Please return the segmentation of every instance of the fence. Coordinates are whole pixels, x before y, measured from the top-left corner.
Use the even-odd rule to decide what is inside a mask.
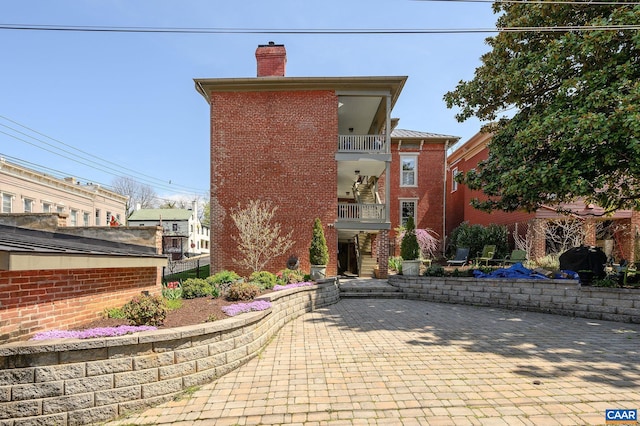
[[[168,277],[180,274],[189,271],[195,270],[196,278],[201,278],[200,273],[202,268],[208,266],[210,263],[210,258],[208,254],[206,255],[173,261],[169,257],[168,265],[163,268],[163,281],[166,281]]]

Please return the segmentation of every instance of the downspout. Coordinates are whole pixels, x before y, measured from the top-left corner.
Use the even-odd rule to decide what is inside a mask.
[[[442,236],[443,236],[442,255],[444,256],[446,252],[446,209],[447,201],[446,203],[447,187],[447,152],[449,144],[449,140],[446,140],[444,147],[444,163],[443,161],[444,166],[443,191],[443,213]]]

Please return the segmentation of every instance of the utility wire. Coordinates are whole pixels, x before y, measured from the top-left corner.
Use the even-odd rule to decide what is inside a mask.
[[[105,163],[113,165],[129,172],[125,172],[78,155],[47,142],[29,135],[16,129],[0,123],[0,125],[11,130],[57,150],[73,156],[71,157],[41,146],[17,136],[0,130],[0,133],[4,134],[17,140],[43,150],[75,162],[102,172],[117,176],[125,175],[135,180],[144,182],[161,189],[174,191],[178,189],[186,190],[200,193],[207,192],[200,189],[185,186],[171,183],[171,186],[167,186],[164,180],[153,177],[122,166],[107,160],[104,160],[94,155],[57,140],[20,124],[1,115],[0,117],[6,120],[16,124],[37,134],[44,136],[65,146],[67,146]],[[86,161],[94,165],[94,166],[86,163]]]
[[[407,34],[411,35],[420,34],[454,34],[477,33],[516,32],[559,32],[582,31],[605,31],[636,30],[640,29],[640,25],[593,25],[526,27],[479,28],[441,29],[434,28],[420,29],[284,29],[270,29],[264,28],[260,29],[244,28],[191,28],[147,27],[119,27],[97,26],[68,26],[46,25],[16,24],[0,24],[0,30],[18,30],[88,32],[121,33],[157,33],[180,34],[278,34],[301,35],[378,35]],[[443,1],[454,1],[452,0],[439,0]]]
[[[134,173],[136,176],[140,175],[159,182],[164,182],[164,180],[151,176],[147,175],[121,165],[99,157],[59,140],[38,131],[13,120],[7,117],[0,115],[0,118],[10,122],[41,136],[86,155],[96,159],[101,162],[109,164],[126,171]],[[55,148],[72,155],[77,155],[41,140],[3,124],[0,125],[44,144]],[[176,184],[174,186],[189,190],[201,191],[199,189],[193,188]],[[78,156],[84,160],[99,165],[101,165],[89,159]],[[117,170],[108,168],[118,173],[122,173]]]

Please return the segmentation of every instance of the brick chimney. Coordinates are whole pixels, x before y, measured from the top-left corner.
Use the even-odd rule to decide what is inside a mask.
[[[285,76],[286,58],[286,51],[284,45],[277,45],[271,40],[268,45],[259,45],[255,53],[257,64],[257,77],[281,77]]]

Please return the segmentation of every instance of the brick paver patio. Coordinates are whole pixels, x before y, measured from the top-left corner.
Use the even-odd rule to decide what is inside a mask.
[[[640,409],[640,325],[600,321],[535,313],[397,299],[342,299],[339,303],[298,318],[285,325],[259,356],[240,368],[180,399],[111,423],[115,425],[145,424],[204,425],[252,425],[283,424],[330,425],[595,425],[605,424],[604,413],[607,408]]]

